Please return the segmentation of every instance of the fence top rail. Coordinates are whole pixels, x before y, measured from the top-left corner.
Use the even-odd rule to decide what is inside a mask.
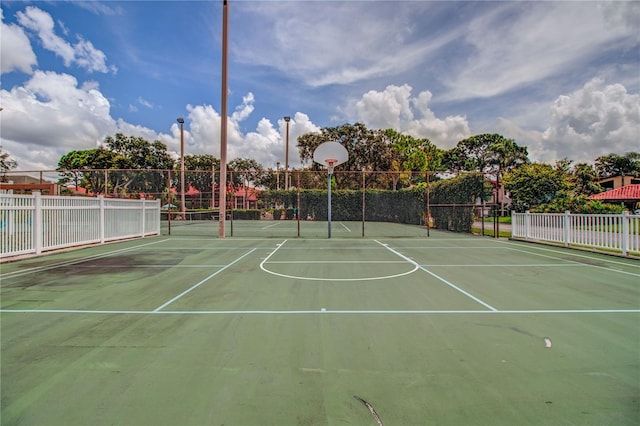
[[[529,215],[534,216],[564,216],[566,215],[575,217],[579,216],[590,217],[620,217],[624,216],[635,217],[640,217],[640,215],[631,213],[627,211],[620,213],[600,213],[596,214],[578,213],[564,212],[566,213],[538,213],[526,212],[522,213],[518,212],[514,212],[512,213],[514,216],[521,217]]]

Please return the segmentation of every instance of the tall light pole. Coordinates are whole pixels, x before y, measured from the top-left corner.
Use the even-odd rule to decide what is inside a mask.
[[[184,119],[178,116],[177,121],[180,125],[181,150],[180,163],[180,168],[181,190],[181,205],[182,219],[185,220],[186,218],[185,193],[185,177],[184,148]]]
[[[285,163],[285,190],[289,190],[289,174],[288,176],[289,170],[289,128],[290,116],[285,116],[284,119],[286,123],[286,140]]]
[[[228,8],[229,10],[228,0],[223,0],[222,42],[221,75],[221,118],[220,141],[220,166],[219,189],[219,229],[218,234],[219,238],[225,238],[226,208],[227,154],[227,121],[228,123],[227,111],[228,69]]]
[[[278,160],[276,163],[277,168],[276,169],[277,189],[279,192],[280,188],[280,184],[279,171],[280,163]]]

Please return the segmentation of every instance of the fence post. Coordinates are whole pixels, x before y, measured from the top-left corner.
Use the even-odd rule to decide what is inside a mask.
[[[100,243],[103,244],[105,243],[105,216],[106,218],[105,209],[105,203],[104,196],[100,195],[98,196],[99,210],[99,233]]]
[[[526,239],[530,239],[530,229],[531,215],[529,210],[526,210],[524,214],[524,234]]]
[[[141,237],[143,238],[145,237],[146,219],[146,212],[145,199],[142,195],[140,198],[141,204],[141,216],[142,214],[141,223]]]
[[[563,223],[563,238],[564,246],[568,248],[570,241],[570,214],[569,210],[564,212]]]
[[[39,191],[33,191],[34,201],[34,207],[32,221],[33,219],[33,241],[35,253],[39,256],[42,252],[43,240],[43,214],[41,192]]]
[[[622,232],[621,244],[622,253],[625,257],[628,254],[630,238],[630,220],[629,212],[625,210],[622,214],[622,228],[621,232]]]

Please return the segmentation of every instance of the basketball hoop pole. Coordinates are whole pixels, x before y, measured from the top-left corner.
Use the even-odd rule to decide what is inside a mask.
[[[347,149],[338,142],[324,142],[315,149],[313,155],[313,161],[327,167],[327,184],[328,204],[327,208],[328,238],[331,238],[331,178],[333,173],[334,167],[347,161],[349,157]]]
[[[330,240],[331,236],[331,178],[333,170],[333,166],[329,166],[327,175],[328,189],[328,237]]]

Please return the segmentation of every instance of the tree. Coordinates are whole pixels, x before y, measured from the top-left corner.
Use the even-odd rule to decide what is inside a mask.
[[[249,187],[259,181],[262,177],[264,173],[263,167],[254,159],[238,158],[233,160],[229,163],[228,168],[231,172],[232,180],[230,185],[234,188],[244,188],[244,208],[248,209],[248,195]]]
[[[7,180],[6,174],[9,170],[14,169],[18,166],[17,162],[11,158],[9,153],[4,151],[0,147],[0,182],[6,182]]]
[[[330,141],[338,142],[346,148],[349,154],[349,160],[344,164],[340,166],[340,171],[360,171],[364,170],[375,171],[390,171],[393,157],[392,146],[384,131],[374,131],[369,129],[361,123],[347,124],[336,127],[321,128],[320,133],[308,133],[298,137],[297,142],[300,157],[303,162],[312,160],[315,149],[322,143]],[[352,179],[348,175],[337,173],[334,177],[338,185],[343,188],[349,187],[356,189],[360,187],[360,183]],[[376,174],[366,175],[367,185],[377,178]],[[313,170],[321,170],[321,166],[313,163],[309,169]]]
[[[432,172],[440,170],[443,151],[436,147],[429,139],[425,138],[418,139],[411,136],[402,134],[392,129],[385,130],[386,137],[390,140],[393,150],[392,169],[397,172]],[[403,178],[410,183],[414,173],[402,175],[396,172],[393,179],[393,189],[396,190],[398,181]]]
[[[514,210],[521,212],[529,210],[536,206],[550,202],[553,200],[567,188],[565,175],[560,164],[555,167],[549,164],[535,163],[527,163],[511,170],[504,175],[504,184],[506,189],[510,191]]]
[[[457,146],[445,153],[443,162],[449,171],[457,174],[461,171],[472,171],[485,174],[494,174],[499,181],[503,173],[519,165],[524,164],[529,162],[528,155],[526,147],[521,147],[513,140],[498,134],[480,134],[468,138],[458,142]]]
[[[104,145],[110,150],[118,154],[118,163],[115,168],[136,170],[126,173],[122,173],[112,177],[112,184],[114,193],[140,192],[147,193],[160,193],[166,185],[166,175],[157,171],[172,169],[174,162],[168,152],[165,144],[157,140],[151,143],[141,137],[127,136],[118,132],[115,137],[107,136],[104,141]]]
[[[584,163],[579,163],[574,166],[570,179],[569,185],[574,196],[584,195],[587,196],[602,192],[603,188],[598,183],[598,174],[596,169],[591,165]]]
[[[610,154],[598,157],[595,161],[595,166],[601,178],[606,178],[616,176],[622,176],[622,185],[625,186],[625,176],[629,176],[640,177],[640,153],[636,152],[629,152],[623,155],[613,154]]]
[[[184,157],[185,167],[185,181],[188,186],[192,186],[203,194],[213,194],[215,182],[214,182],[216,175],[215,171],[219,171],[220,165],[219,159],[209,154],[201,154],[199,155],[187,155]],[[179,177],[180,165],[176,161],[176,172],[173,177]],[[215,202],[212,198],[211,206],[215,205]]]
[[[72,151],[62,156],[58,162],[57,169],[60,173],[59,183],[63,185],[73,181],[75,188],[82,187],[95,194],[100,194],[106,192],[105,185],[105,170],[117,167],[119,162],[117,154],[102,147],[86,150],[78,150]]]
[[[159,171],[171,169],[173,165],[173,160],[167,152],[167,146],[158,140],[151,143],[140,137],[126,136],[118,132],[115,137],[109,136],[105,138],[103,146],[94,149],[73,151],[61,157],[58,164],[58,169],[61,173],[60,183],[67,183],[72,180],[79,186],[80,182],[87,189],[97,194],[107,191],[124,196],[131,193],[161,193],[166,186],[167,178],[166,173]],[[108,178],[105,184],[105,174]],[[107,174],[104,170],[110,170]]]

